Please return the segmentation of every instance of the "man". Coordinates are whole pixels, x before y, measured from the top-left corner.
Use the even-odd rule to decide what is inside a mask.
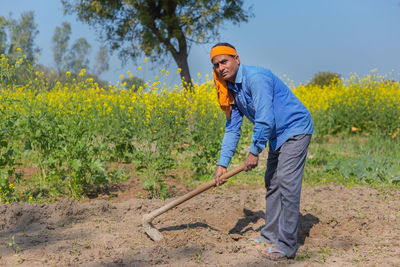
[[[227,117],[224,137],[222,142],[221,153],[214,179],[217,185],[223,184],[227,180],[221,180],[220,176],[225,173],[238,143],[242,121],[244,114],[254,125],[252,140],[248,155],[245,161],[245,172],[254,168],[258,165],[258,156],[269,141],[269,151],[265,176],[266,196],[266,207],[265,224],[258,237],[252,241],[273,244],[268,250],[262,251],[262,255],[271,260],[282,260],[294,257],[297,249],[296,245],[299,219],[300,196],[303,172],[309,143],[314,130],[310,113],[306,108],[287,86],[269,70],[265,68],[240,64],[240,60],[235,48],[227,43],[219,43],[212,48],[210,57],[213,65],[215,83],[218,94],[218,100]]]

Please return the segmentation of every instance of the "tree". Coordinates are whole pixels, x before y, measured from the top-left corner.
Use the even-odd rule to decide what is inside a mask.
[[[96,56],[96,59],[95,64],[93,68],[93,73],[98,76],[109,69],[109,57],[106,46],[101,46]]]
[[[56,27],[52,40],[53,44],[52,47],[53,53],[53,57],[56,64],[56,68],[57,68],[59,72],[64,71],[66,66],[67,56],[68,47],[68,43],[70,39],[71,31],[71,27],[69,23],[65,22],[63,22],[61,27]]]
[[[34,21],[34,12],[32,11],[22,13],[20,18],[18,21],[12,18],[9,19],[8,28],[9,28],[10,40],[11,44],[9,48],[8,54],[15,54],[17,49],[20,48],[22,52],[26,55],[27,59],[33,62],[35,53],[37,53],[41,50],[35,46],[34,40],[39,32],[37,29],[37,26]]]
[[[335,79],[340,79],[341,75],[336,73],[328,72],[319,72],[314,75],[309,84],[312,84],[321,86],[321,87],[330,85],[331,81]]]
[[[8,25],[8,22],[4,17],[0,16],[0,54],[4,54],[6,52],[7,46],[7,42],[6,44],[7,38],[7,34],[6,29]]]
[[[84,68],[87,69],[89,65],[89,56],[91,48],[90,44],[89,44],[85,38],[79,38],[72,46],[69,51],[67,63],[67,67],[71,72],[75,73],[79,73],[83,67]]]
[[[162,60],[162,55],[171,54],[177,65],[181,70],[181,77],[190,83],[191,79],[187,58],[192,43],[205,43],[215,39],[219,34],[219,26],[226,21],[230,21],[235,24],[243,21],[247,21],[252,12],[243,10],[243,0],[116,0],[112,1],[106,0],[61,0],[67,14],[76,13],[81,21],[85,22],[99,30],[101,39],[105,41],[113,51],[117,50],[124,63],[128,57],[133,59],[144,55],[150,57],[154,60]]]

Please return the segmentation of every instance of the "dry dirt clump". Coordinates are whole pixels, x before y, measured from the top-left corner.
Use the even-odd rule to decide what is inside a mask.
[[[296,259],[278,263],[269,262],[260,256],[260,251],[265,247],[246,241],[251,237],[255,237],[263,224],[265,188],[235,188],[211,190],[202,194],[155,219],[152,223],[165,235],[161,242],[153,242],[145,234],[141,226],[141,216],[168,203],[157,200],[131,199],[122,202],[99,200],[81,203],[70,200],[63,200],[55,204],[23,204],[0,205],[0,266],[191,266],[317,266],[321,265],[334,266],[400,266],[400,193],[394,190],[382,191],[364,187],[318,186],[320,187],[303,187],[299,237],[299,248]]]

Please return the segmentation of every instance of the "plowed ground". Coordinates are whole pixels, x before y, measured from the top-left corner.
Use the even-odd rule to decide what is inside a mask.
[[[303,187],[302,195],[298,253],[296,259],[278,263],[274,263],[262,258],[260,252],[264,246],[248,242],[248,238],[257,236],[258,232],[263,225],[265,189],[261,186],[246,187],[242,186],[209,190],[153,220],[155,227],[160,230],[165,238],[159,242],[153,242],[145,234],[141,225],[141,216],[167,203],[171,198],[165,201],[133,198],[127,200],[117,198],[111,201],[97,199],[85,202],[77,202],[70,200],[62,200],[55,204],[37,204],[19,203],[8,205],[0,205],[0,266],[8,266],[176,266],[317,266],[321,265],[334,266],[400,266],[400,192],[393,190],[378,190],[365,187],[348,188],[340,186]]]

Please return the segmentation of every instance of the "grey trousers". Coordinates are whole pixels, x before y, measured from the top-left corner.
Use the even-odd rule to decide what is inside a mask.
[[[269,243],[273,243],[275,247],[284,252],[289,256],[294,256],[297,249],[297,239],[299,219],[300,199],[303,173],[309,144],[312,136],[302,134],[290,138],[276,151],[269,151],[265,176],[266,196],[266,206],[265,225],[262,229],[259,238],[264,241]]]

